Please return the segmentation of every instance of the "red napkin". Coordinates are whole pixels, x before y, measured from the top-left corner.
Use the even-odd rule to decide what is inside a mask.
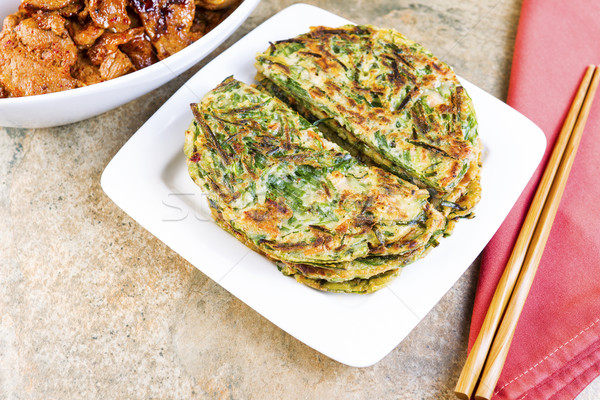
[[[494,399],[572,399],[600,373],[600,96],[596,96],[584,134],[537,274],[516,330],[503,372],[496,387]],[[550,153],[587,65],[600,63],[600,0],[524,0],[517,35],[507,102],[534,122],[545,132],[548,145],[544,159],[516,205],[484,251],[471,327],[469,348],[475,341],[497,284],[505,266]],[[511,162],[508,153],[505,161]]]

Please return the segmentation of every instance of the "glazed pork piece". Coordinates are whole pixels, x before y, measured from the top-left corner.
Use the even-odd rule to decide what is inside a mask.
[[[201,37],[203,34],[191,32],[191,29],[195,14],[195,5],[193,0],[133,0],[132,4],[142,21],[144,27],[150,39],[156,50],[159,59],[163,59],[179,51]]]
[[[21,5],[26,8],[33,8],[42,10],[47,11],[55,11],[66,7],[72,3],[76,3],[76,0],[24,0]]]
[[[196,5],[200,6],[209,10],[220,10],[225,9],[231,6],[235,3],[235,0],[195,0]]]
[[[105,29],[110,29],[118,32],[122,32],[128,29],[131,24],[131,20],[128,15],[126,8],[128,5],[128,0],[89,0],[89,16],[96,26]]]
[[[23,0],[17,12],[5,19],[0,36],[0,97],[18,97],[51,93],[107,81],[144,68],[181,50],[200,38],[224,19],[238,6],[240,0],[213,1],[206,4],[193,0]]]
[[[6,18],[4,29],[0,38],[0,86],[6,97],[9,95],[15,97],[41,94],[70,89],[77,87],[77,80],[71,76],[70,71],[77,59],[77,49],[65,27],[65,19],[55,13],[49,13],[28,17],[24,12]]]

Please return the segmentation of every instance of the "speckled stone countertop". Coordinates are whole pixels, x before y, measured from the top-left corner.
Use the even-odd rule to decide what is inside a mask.
[[[395,350],[374,366],[358,369],[339,364],[294,339],[217,285],[132,220],[107,198],[100,186],[100,176],[108,162],[136,131],[203,63],[174,81],[135,101],[87,121],[53,129],[0,129],[0,355],[0,399],[172,399],[195,398],[220,399],[450,399],[466,354],[468,332],[479,265],[475,262],[439,303]],[[506,96],[515,34],[520,10],[520,0],[331,0],[309,2],[356,22],[396,28],[454,66],[457,73],[502,100]],[[264,0],[240,29],[207,60],[211,59],[263,21],[293,2]],[[577,399],[600,399],[600,380],[596,380]]]

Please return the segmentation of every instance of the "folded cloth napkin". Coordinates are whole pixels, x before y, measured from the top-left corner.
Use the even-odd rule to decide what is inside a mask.
[[[572,399],[600,373],[600,99],[598,96],[592,107],[579,149],[537,274],[518,324],[504,368],[495,390],[494,399]],[[517,35],[507,103],[534,121],[545,133],[548,145],[542,162],[516,205],[484,251],[472,320],[469,348],[474,343],[535,191],[560,129],[587,65],[600,63],[600,0],[524,0]],[[508,153],[505,161],[512,162]]]

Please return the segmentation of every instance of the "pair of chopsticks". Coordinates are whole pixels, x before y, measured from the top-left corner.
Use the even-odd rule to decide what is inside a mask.
[[[533,281],[549,235],[554,218],[568,178],[600,78],[600,68],[590,64],[587,69],[579,88],[570,108],[523,224],[506,267],[497,287],[479,334],[468,356],[455,389],[456,395],[461,399],[470,399],[477,384],[475,400],[489,400],[492,396],[506,359],[516,326]]]

